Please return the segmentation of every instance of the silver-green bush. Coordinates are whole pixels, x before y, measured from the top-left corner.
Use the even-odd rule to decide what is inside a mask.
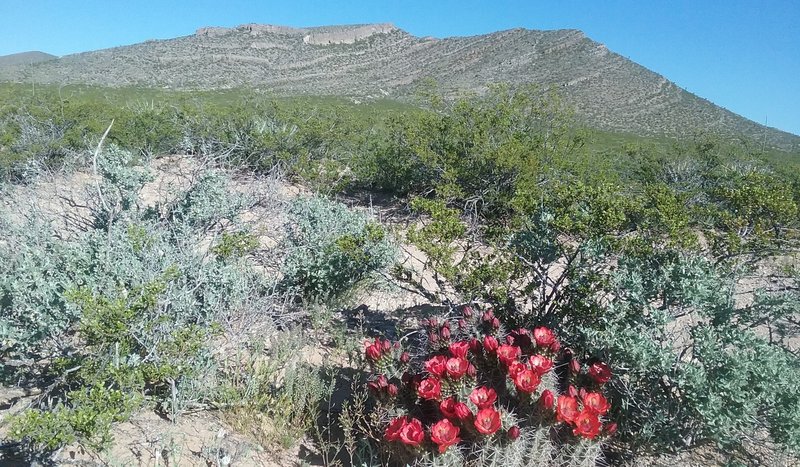
[[[313,301],[326,301],[340,298],[373,273],[388,267],[395,258],[396,250],[388,234],[383,227],[364,214],[352,211],[342,204],[319,196],[297,199],[290,209],[291,217],[284,246],[287,254],[282,271],[284,287],[297,289],[305,299]]]

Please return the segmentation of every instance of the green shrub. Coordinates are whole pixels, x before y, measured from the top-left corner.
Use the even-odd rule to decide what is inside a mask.
[[[13,437],[25,441],[31,451],[49,452],[79,440],[90,447],[100,450],[108,447],[113,440],[110,431],[113,423],[126,420],[137,406],[139,402],[135,396],[116,389],[107,389],[101,385],[69,392],[65,397],[66,403],[57,405],[47,410],[28,410],[11,419],[10,433]]]
[[[288,288],[297,288],[305,299],[313,301],[327,301],[340,298],[351,291],[354,287],[372,274],[388,267],[395,258],[395,248],[384,228],[364,214],[352,211],[342,204],[316,196],[296,200],[290,209],[292,220],[289,225],[284,247],[287,253],[283,268],[283,285]]]

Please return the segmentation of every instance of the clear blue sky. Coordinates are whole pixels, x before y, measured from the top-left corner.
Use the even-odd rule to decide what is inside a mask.
[[[160,0],[0,0],[0,55],[34,49],[59,55],[190,34],[200,26],[233,26],[250,22],[296,26],[391,22],[415,35],[440,37],[478,34],[516,27],[535,29],[575,28],[583,30],[590,38],[606,44],[609,48],[661,74],[690,91],[760,123],[800,134],[800,0],[513,0],[479,1],[470,0],[346,1],[182,0],[178,1]]]

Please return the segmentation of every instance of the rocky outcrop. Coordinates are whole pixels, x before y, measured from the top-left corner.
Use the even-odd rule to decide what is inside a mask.
[[[232,30],[231,28],[219,27],[204,27],[196,30],[195,35],[199,37],[216,37],[224,35],[231,32]]]
[[[351,44],[377,34],[384,34],[399,30],[393,24],[385,23],[383,24],[377,24],[347,27],[337,28],[322,28],[315,30],[304,36],[303,41],[308,44],[315,45]]]

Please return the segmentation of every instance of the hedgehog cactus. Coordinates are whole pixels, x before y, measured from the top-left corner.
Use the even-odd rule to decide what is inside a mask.
[[[547,327],[506,331],[491,310],[480,312],[470,306],[463,306],[457,318],[434,317],[422,321],[419,338],[406,344],[407,348],[379,338],[367,342],[365,354],[373,373],[368,385],[382,424],[376,430],[384,434],[381,449],[395,463],[437,466],[462,466],[589,465],[600,459],[602,441],[612,434],[614,426],[606,420],[610,407],[601,389],[611,376],[611,368],[603,362],[593,362],[585,368],[577,356],[562,348],[555,332]]]

